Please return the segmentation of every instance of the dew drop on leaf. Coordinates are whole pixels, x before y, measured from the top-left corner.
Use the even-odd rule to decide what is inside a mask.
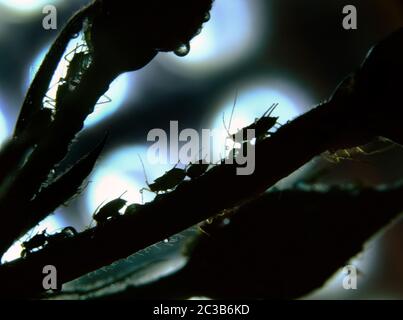
[[[173,52],[177,55],[177,56],[182,57],[186,56],[190,51],[190,45],[188,44],[184,44],[182,45]]]

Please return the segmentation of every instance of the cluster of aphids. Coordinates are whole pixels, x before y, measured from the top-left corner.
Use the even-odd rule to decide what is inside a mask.
[[[145,176],[147,187],[140,190],[141,195],[145,190],[159,195],[175,189],[180,184],[188,177],[192,180],[194,180],[204,175],[212,164],[209,163],[204,160],[199,160],[189,164],[183,169],[175,166],[153,182],[149,184],[146,173]],[[244,134],[249,129],[255,131],[255,135],[256,141],[262,140],[270,134],[269,130],[276,126],[278,118],[276,117],[271,117],[271,114],[278,105],[279,104],[273,104],[261,117],[256,119],[253,123],[233,134],[229,134],[228,129],[228,139],[230,139],[235,143],[251,143]],[[120,211],[128,202],[120,197],[123,197],[121,196],[107,203],[94,213],[93,218],[96,221],[97,225],[102,225],[109,221],[117,218],[121,215]],[[137,203],[127,206],[123,214],[123,215],[134,214],[142,205]],[[145,174],[145,171],[144,165],[140,157],[140,160]]]
[[[52,234],[48,234],[45,230],[37,234],[28,240],[22,243],[21,245],[23,249],[21,253],[21,257],[25,257],[35,251],[42,248],[56,245],[57,244],[66,239],[73,237],[77,235],[77,231],[72,227],[65,227],[59,232]]]
[[[143,188],[139,191],[142,193],[145,190],[158,194],[167,192],[174,189],[178,185],[183,182],[187,175],[190,179],[195,179],[205,173],[210,165],[201,160],[190,164],[184,169],[177,168],[176,166],[157,179],[152,183],[148,183],[147,178],[146,181],[148,188]],[[96,222],[98,226],[103,225],[107,222],[115,219],[121,216],[120,210],[127,204],[127,200],[120,198],[124,195],[107,203],[94,213],[93,218]],[[122,215],[131,215],[138,211],[138,209],[143,205],[135,203],[128,206]]]
[[[204,174],[208,169],[210,165],[203,160],[198,160],[197,162],[191,163],[183,169],[177,167],[177,165],[173,168],[160,177],[156,179],[153,183],[148,183],[147,178],[146,181],[148,188],[143,188],[139,191],[142,192],[145,190],[158,194],[160,193],[164,193],[173,189],[185,180],[186,176],[193,180],[198,178]]]

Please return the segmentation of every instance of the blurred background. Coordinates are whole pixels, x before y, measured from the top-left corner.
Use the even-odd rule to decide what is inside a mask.
[[[139,189],[146,186],[144,175],[137,154],[143,158],[149,180],[153,180],[169,169],[170,165],[153,165],[147,162],[147,133],[155,127],[169,131],[169,121],[179,121],[180,130],[185,128],[204,129],[223,128],[222,115],[228,123],[236,91],[238,96],[232,124],[236,129],[249,124],[274,103],[280,103],[274,114],[280,117],[279,122],[284,123],[327,99],[342,79],[360,65],[370,47],[389,33],[403,25],[403,0],[333,0],[329,1],[309,0],[216,0],[211,15],[201,34],[191,42],[191,52],[183,59],[171,53],[161,53],[146,67],[139,71],[122,75],[113,82],[107,95],[113,101],[97,105],[94,113],[86,122],[85,127],[64,166],[70,164],[98,142],[105,131],[111,132],[108,144],[83,193],[70,202],[68,207],[61,208],[31,233],[45,229],[52,231],[67,225],[83,230],[91,225],[93,213],[101,203],[115,198],[126,192],[123,197],[131,202],[141,202]],[[88,1],[74,0],[0,0],[0,142],[10,136],[26,91],[48,48],[69,17]],[[371,240],[363,254],[352,261],[360,270],[357,290],[343,291],[340,272],[322,289],[307,298],[361,299],[366,298],[403,298],[403,246],[402,223],[393,226],[386,233]],[[331,163],[320,157],[313,164],[331,166],[332,170],[321,178],[321,182],[334,184],[353,183],[369,186],[395,182],[403,178],[403,151],[397,147],[366,157],[365,161],[344,160],[337,163]],[[129,272],[151,260],[155,262],[155,273],[168,272],[184,263],[178,259],[168,259],[186,236],[186,232],[171,243],[160,244],[146,252],[108,268],[113,279],[117,272]],[[42,25],[42,7],[47,4],[56,5],[58,15],[58,30],[43,30]],[[355,5],[358,11],[358,30],[344,30],[342,26],[344,5]],[[82,285],[106,280],[107,271],[101,276],[94,274],[80,280]],[[19,256],[20,244],[16,244],[3,259],[10,260]],[[304,174],[300,173],[280,183],[279,187],[289,187]],[[63,60],[54,79],[57,83],[68,63]],[[152,200],[152,195],[145,193],[145,201]]]

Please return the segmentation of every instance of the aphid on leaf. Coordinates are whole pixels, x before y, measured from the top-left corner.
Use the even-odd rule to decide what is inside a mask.
[[[109,220],[116,218],[120,216],[120,214],[119,210],[120,210],[126,205],[127,201],[121,198],[126,192],[125,191],[120,197],[109,202],[103,206],[97,211],[94,213],[93,218],[97,223],[98,224],[103,224],[107,222]]]
[[[65,55],[64,60],[69,63],[66,74],[64,78],[60,78],[58,82],[48,90],[51,90],[54,86],[58,86],[55,99],[46,95],[44,103],[54,108],[56,104],[64,99],[68,96],[70,92],[75,90],[75,89],[79,84],[85,71],[90,67],[92,60],[92,56],[89,50],[83,43]],[[99,101],[97,104],[102,104],[107,103],[113,101],[105,95],[102,95],[104,99]]]
[[[67,72],[65,77],[60,79],[59,84],[56,95],[56,104],[64,99],[70,92],[74,91],[77,86],[80,82],[83,74],[89,66],[91,62],[91,57],[89,53],[83,52],[77,52],[73,57],[68,67]]]
[[[140,161],[142,165],[146,181],[148,188],[142,188],[140,191],[141,194],[145,190],[152,192],[157,194],[162,192],[166,192],[173,189],[186,178],[186,170],[182,169],[176,167],[177,165],[173,168],[160,177],[156,179],[153,183],[149,183],[147,177],[144,165],[140,157]]]

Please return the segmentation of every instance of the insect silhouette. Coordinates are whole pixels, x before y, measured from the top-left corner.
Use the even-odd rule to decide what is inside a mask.
[[[21,253],[21,257],[25,257],[36,249],[38,249],[56,244],[62,240],[72,237],[78,234],[76,230],[70,226],[64,228],[59,232],[51,235],[46,232],[46,229],[32,237],[32,238],[22,243],[21,245],[23,249]]]
[[[206,162],[202,159],[199,160],[193,163],[191,161],[189,164],[186,168],[186,175],[193,180],[203,175],[208,169],[210,165],[211,164]]]
[[[54,108],[73,91],[79,85],[82,78],[86,70],[90,67],[92,60],[92,56],[89,50],[84,46],[86,45],[81,44],[71,51],[65,55],[64,60],[69,63],[65,77],[60,78],[58,82],[49,88],[48,92],[52,90],[55,86],[58,86],[55,99],[51,97],[47,94],[45,97],[44,103],[49,105]],[[102,104],[107,103],[112,101],[107,95],[103,95],[101,100],[97,104]]]
[[[42,247],[46,244],[48,236],[45,228],[42,232],[37,234],[30,239],[22,243],[21,245],[23,249],[20,256],[25,257],[35,249],[38,249]]]
[[[127,201],[120,198],[127,192],[124,192],[119,198],[112,200],[107,203],[94,213],[93,218],[96,221],[97,225],[105,224],[108,221],[116,218],[120,216],[120,214],[119,210],[120,210],[126,205]]]
[[[249,141],[247,135],[248,130],[254,130],[254,136],[257,141],[261,140],[267,136],[270,129],[274,128],[278,122],[278,117],[272,117],[271,115],[278,105],[278,103],[275,103],[270,106],[260,118],[256,118],[253,123],[239,130],[233,134],[229,133],[232,118],[233,114],[232,113],[228,129],[225,124],[224,117],[223,119],[225,128],[227,132],[229,138],[235,143],[241,143]],[[234,103],[233,110],[235,107]]]
[[[62,229],[61,232],[56,233],[48,236],[47,241],[47,246],[51,246],[56,244],[65,239],[73,237],[77,235],[79,233],[73,227],[69,226]]]
[[[146,183],[149,188],[143,188],[139,190],[142,195],[145,190],[158,194],[164,193],[173,189],[185,179],[186,175],[186,171],[184,169],[176,168],[177,164],[170,170],[160,177],[156,179],[153,183],[149,183],[148,180],[145,169],[144,164],[141,158],[139,157],[144,172]]]

